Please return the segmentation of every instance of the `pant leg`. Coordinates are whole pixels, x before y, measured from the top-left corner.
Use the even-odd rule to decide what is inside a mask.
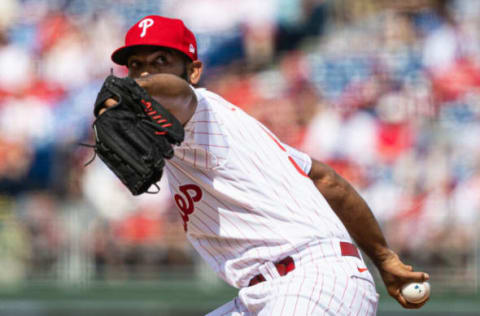
[[[332,275],[321,273],[313,275],[309,273],[297,274],[293,277],[278,279],[272,287],[272,292],[270,298],[263,308],[258,312],[258,316],[265,316],[269,315],[284,316],[290,315],[301,316],[326,315],[329,316],[346,315],[348,312],[345,307],[340,306],[341,297],[343,296],[345,282]]]
[[[376,315],[378,299],[374,284],[370,280],[359,278],[354,275],[321,273],[313,274],[311,270],[303,273],[297,273],[266,282],[259,286],[255,294],[244,292],[242,297],[250,308],[255,307],[254,315],[263,316],[292,316],[318,316],[322,315],[337,316],[348,315],[371,316]]]
[[[360,256],[350,256],[342,254],[341,242],[336,239],[318,243],[315,241],[292,255],[295,262],[295,269],[288,274],[281,277],[268,274],[269,270],[261,271],[266,281],[250,287],[240,289],[239,298],[245,307],[255,316],[289,316],[293,315],[298,316],[327,315],[334,316],[343,315],[371,316],[376,314],[378,299],[373,278],[368,270],[364,270],[365,264]]]
[[[350,311],[350,315],[360,315],[371,316],[376,315],[377,311],[379,295],[376,291],[375,285],[368,279],[363,278],[356,276],[351,276],[350,279],[354,288],[344,299],[344,305],[346,305]]]
[[[246,308],[240,300],[237,297],[223,305],[211,312],[206,315],[207,316],[253,316]]]

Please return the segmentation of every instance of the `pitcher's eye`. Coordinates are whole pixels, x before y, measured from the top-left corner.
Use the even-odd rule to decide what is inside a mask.
[[[128,63],[128,68],[134,69],[138,69],[140,67],[140,63],[138,61],[134,60],[130,61]]]

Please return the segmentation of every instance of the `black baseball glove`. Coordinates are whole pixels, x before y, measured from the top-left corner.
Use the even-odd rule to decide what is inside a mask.
[[[157,102],[131,78],[121,78],[110,75],[106,79],[96,99],[94,112],[96,119],[93,124],[95,135],[95,151],[102,160],[128,188],[134,196],[148,191],[151,185],[159,181],[165,164],[164,159],[170,159],[174,156],[173,144],[179,145],[184,140],[184,130],[182,124],[169,112],[163,106]],[[110,98],[117,100],[118,104],[106,110],[103,114],[99,115],[99,111],[104,106],[104,102]]]

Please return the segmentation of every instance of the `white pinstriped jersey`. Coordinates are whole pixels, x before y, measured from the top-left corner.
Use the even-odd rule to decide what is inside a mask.
[[[214,93],[204,89],[195,89],[198,105],[192,118],[185,126],[185,141],[175,149],[175,156],[167,162],[165,170],[175,201],[183,220],[188,239],[201,255],[226,282],[238,288],[246,287],[252,277],[259,273],[258,268],[267,261],[277,261],[296,251],[311,240],[351,240],[344,226],[305,173],[310,169],[311,161],[308,156],[280,143],[273,134],[252,117]]]

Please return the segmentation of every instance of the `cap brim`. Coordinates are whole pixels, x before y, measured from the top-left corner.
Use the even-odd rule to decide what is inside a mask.
[[[111,56],[111,60],[115,63],[121,65],[127,65],[128,59],[128,58],[131,54],[134,48],[140,47],[143,46],[152,46],[150,45],[134,45],[132,46],[124,46],[119,48],[113,52]]]
[[[141,44],[137,45],[125,46],[119,48],[113,52],[111,56],[111,60],[115,63],[121,65],[126,66],[128,62],[128,57],[132,54],[134,49],[140,47],[162,47],[172,49],[177,51],[183,55],[190,60],[194,60],[189,56],[187,55],[176,47],[150,44]]]

